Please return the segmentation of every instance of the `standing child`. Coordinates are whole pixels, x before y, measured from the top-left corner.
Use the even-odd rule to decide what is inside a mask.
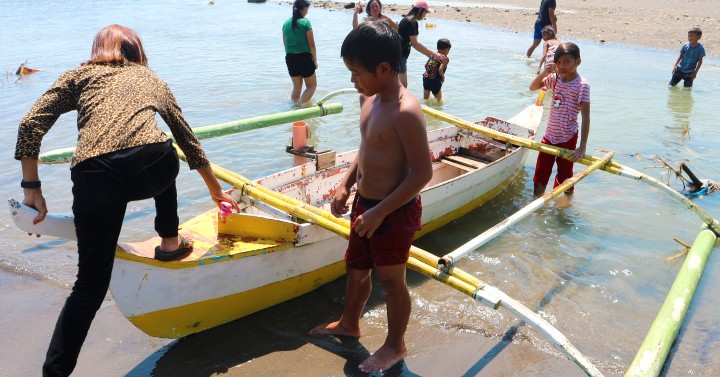
[[[431,92],[438,101],[442,100],[442,94],[441,89],[445,79],[445,72],[449,63],[449,58],[444,62],[433,56],[431,56],[426,63],[423,77],[424,99],[428,99]],[[450,40],[443,38],[437,41],[437,53],[448,56],[451,46]]]
[[[682,79],[685,87],[692,87],[693,83],[702,64],[703,58],[706,54],[703,46],[699,42],[703,33],[700,28],[692,28],[688,33],[688,43],[684,44],[676,61],[673,67],[673,73],[669,85],[674,86],[678,84]]]
[[[581,62],[579,47],[573,43],[561,43],[556,50],[553,63],[548,63],[545,68],[533,81],[530,85],[530,90],[536,90],[545,87],[552,89],[552,103],[542,143],[568,149],[574,150],[570,155],[572,161],[544,153],[538,154],[534,179],[534,193],[537,197],[543,194],[552,172],[553,165],[557,162],[557,172],[553,187],[557,187],[573,175],[573,161],[582,158],[585,154],[590,125],[590,86],[586,79],[576,71]],[[578,112],[582,116],[580,146],[576,148],[578,137]],[[573,192],[574,187],[567,190],[566,195]]]
[[[375,267],[378,279],[386,294],[388,323],[388,334],[384,343],[374,354],[359,365],[361,371],[368,373],[385,371],[403,359],[408,354],[404,338],[411,310],[411,303],[405,276],[409,252],[415,232],[421,229],[421,203],[419,193],[432,177],[432,168],[427,138],[425,119],[418,99],[400,84],[398,77],[401,56],[400,49],[401,37],[386,22],[370,21],[360,25],[348,34],[341,47],[341,55],[351,74],[351,81],[360,94],[360,126],[361,140],[358,154],[350,169],[337,189],[331,204],[331,211],[336,217],[348,212],[347,202],[352,188],[357,183],[357,192],[353,201],[351,214],[352,228],[346,253],[347,283],[343,313],[338,321],[317,326],[310,333],[316,335],[328,334],[360,337],[359,320],[371,291],[371,269]]]
[[[537,72],[539,75],[541,71],[544,64],[552,63],[554,60],[555,51],[561,42],[556,36],[555,31],[552,26],[545,26],[542,31],[542,37],[545,42],[543,46],[543,52]]]

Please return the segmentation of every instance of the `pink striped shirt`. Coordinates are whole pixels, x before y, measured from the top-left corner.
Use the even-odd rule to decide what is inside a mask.
[[[580,103],[585,102],[590,103],[590,86],[588,82],[584,77],[580,75],[570,82],[565,82],[557,79],[557,74],[552,74],[543,79],[543,82],[546,87],[552,89],[552,96],[551,109],[548,118],[544,137],[554,144],[558,144],[570,140],[578,131],[578,115],[580,111]]]

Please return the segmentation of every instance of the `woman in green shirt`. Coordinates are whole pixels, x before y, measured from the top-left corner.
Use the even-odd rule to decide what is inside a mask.
[[[285,61],[293,84],[291,99],[297,104],[309,102],[317,87],[315,72],[318,66],[317,61],[316,49],[313,35],[312,26],[309,20],[305,18],[308,12],[310,4],[307,0],[296,0],[293,5],[293,16],[285,21],[282,28],[283,34],[283,41],[286,53]],[[305,91],[301,94],[303,83],[305,84]]]

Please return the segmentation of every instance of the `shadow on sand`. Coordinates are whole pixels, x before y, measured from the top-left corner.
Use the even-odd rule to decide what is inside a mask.
[[[127,377],[168,376],[211,376],[227,373],[232,368],[263,356],[278,352],[293,351],[310,344],[345,359],[343,374],[347,376],[367,376],[357,366],[371,355],[358,338],[346,337],[322,336],[309,336],[308,331],[318,324],[336,319],[342,310],[342,299],[345,287],[345,278],[341,278],[299,298],[283,303],[230,323],[176,340],[152,354],[125,375]],[[382,376],[418,376],[408,370],[406,363],[402,361],[389,370],[384,372]],[[366,308],[384,307],[384,300],[378,289],[374,289]],[[379,283],[375,282],[374,287],[379,287]]]

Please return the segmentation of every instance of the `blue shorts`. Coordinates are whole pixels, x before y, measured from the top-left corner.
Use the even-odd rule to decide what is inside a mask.
[[[401,57],[398,73],[406,73],[407,71],[407,62],[408,58]]]
[[[438,76],[434,79],[430,79],[423,77],[423,89],[431,91],[433,95],[437,95],[441,90],[441,88],[443,84],[442,80],[440,80]]]
[[[543,25],[539,23],[536,23],[534,27],[534,39],[537,40],[541,40],[542,38],[542,31],[546,25]]]

